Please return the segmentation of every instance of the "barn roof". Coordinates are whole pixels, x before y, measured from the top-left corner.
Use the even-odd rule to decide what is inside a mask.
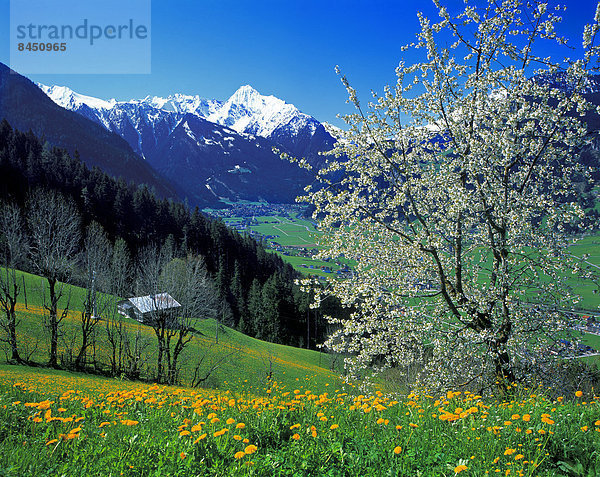
[[[143,314],[160,310],[166,310],[181,307],[181,305],[172,297],[167,293],[162,293],[160,294],[129,298],[128,301]]]

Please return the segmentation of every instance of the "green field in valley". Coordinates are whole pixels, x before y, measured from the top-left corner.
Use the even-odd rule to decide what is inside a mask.
[[[295,213],[286,217],[273,215],[246,217],[225,217],[221,219],[231,227],[246,221],[251,221],[247,228],[239,231],[244,234],[252,231],[260,234],[269,251],[278,254],[281,258],[303,274],[324,277],[334,276],[341,266],[332,261],[328,262],[311,259],[313,252],[318,249],[318,239],[321,233],[310,220],[299,217]],[[323,271],[325,267],[331,271]],[[262,239],[259,235],[256,239]]]

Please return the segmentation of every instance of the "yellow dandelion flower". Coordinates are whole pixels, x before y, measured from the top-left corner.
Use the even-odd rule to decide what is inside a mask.
[[[555,423],[555,421],[554,421],[548,417],[542,417],[542,422],[546,423],[547,424],[551,425]]]
[[[297,440],[301,439],[300,438],[300,435],[296,433],[292,436],[292,439]]]
[[[524,455],[522,454],[518,454],[515,456],[515,460],[519,460],[524,458]]]
[[[45,400],[45,401],[38,403],[36,406],[38,410],[44,410],[48,409],[53,402],[49,401],[50,400]]]
[[[207,434],[205,433],[201,435],[194,441],[194,444],[196,444],[200,441],[206,438],[207,436]]]
[[[233,439],[237,441],[243,440],[241,439],[243,438],[239,435],[233,435]]]
[[[584,426],[580,428],[582,432],[586,432],[588,430],[588,426]]]
[[[522,417],[522,420],[525,422],[529,422],[531,418],[532,417],[528,414],[524,414]]]
[[[180,453],[180,458],[183,460],[186,456],[187,455],[183,452]]]
[[[59,439],[51,439],[53,440],[49,440],[46,444],[46,446],[52,445],[53,444],[59,441],[57,440]]]
[[[235,423],[235,419],[231,418],[229,418],[226,420],[226,424],[228,425],[232,425],[231,424]]]
[[[512,420],[516,420],[520,419],[520,415],[518,414],[513,414],[511,417]]]
[[[339,426],[338,424],[332,424],[330,427],[331,430],[334,430],[340,427]]]
[[[463,471],[468,469],[469,468],[465,465],[458,465],[460,466],[456,466],[454,469],[455,474],[457,474]]]
[[[182,431],[178,434],[183,437],[184,436],[192,434],[189,432],[191,431],[185,430]]]
[[[243,423],[239,423],[237,424],[236,425],[236,429],[243,429],[245,428],[245,424]]]
[[[246,454],[242,451],[239,451],[235,453],[234,457],[238,460],[244,458]]]
[[[197,432],[202,430],[202,426],[201,424],[197,424],[193,426],[192,425],[191,431],[193,432]]]
[[[396,446],[393,451],[396,455],[400,454],[402,452],[402,448],[400,446]]]
[[[508,448],[507,448],[504,453],[504,455],[512,455],[515,451],[516,453],[516,449]]]
[[[110,422],[109,422],[103,421],[105,422],[100,423],[99,428],[102,428],[106,426],[110,425]]]
[[[583,394],[583,392],[579,390],[575,392],[575,396],[577,397],[581,397]]]
[[[413,428],[415,428],[419,427],[418,425],[413,423],[409,423],[409,426]]]
[[[252,454],[257,451],[257,447],[254,445],[248,445],[244,450],[245,453],[249,455]]]
[[[120,420],[121,424],[128,426],[133,426],[138,424],[139,422],[140,421],[130,420]]]

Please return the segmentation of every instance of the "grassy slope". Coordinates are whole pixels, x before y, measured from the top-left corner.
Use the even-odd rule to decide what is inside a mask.
[[[196,332],[193,340],[180,359],[184,381],[188,381],[199,362],[201,375],[213,366],[217,367],[203,385],[221,388],[225,382],[229,384],[246,380],[255,383],[265,382],[270,371],[273,378],[289,383],[308,377],[321,385],[337,379],[337,374],[330,371],[331,361],[329,356],[318,352],[269,343],[252,338],[222,325],[219,329],[219,343],[215,343],[216,322],[211,319],[198,319],[194,325]],[[42,279],[34,275],[19,272],[20,279],[25,281],[27,292],[27,309],[22,295],[17,309],[19,316],[19,342],[21,354],[41,363],[48,360],[48,336],[43,324],[46,313],[43,307]],[[77,287],[69,287],[71,294],[70,312],[63,322],[63,334],[58,355],[67,356],[69,347],[79,350],[79,319],[85,291]],[[139,331],[147,345],[148,365],[152,367],[156,359],[156,339],[151,328],[129,319],[120,317],[131,337]],[[105,369],[108,365],[110,350],[105,331],[106,321],[98,324],[96,354]],[[59,304],[59,309],[66,305],[66,296]],[[6,343],[0,343],[0,350],[6,350]]]

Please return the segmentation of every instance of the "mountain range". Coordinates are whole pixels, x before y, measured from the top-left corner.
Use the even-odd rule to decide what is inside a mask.
[[[278,150],[295,157],[303,157],[316,168],[322,165],[323,158],[320,153],[331,149],[335,141],[322,123],[281,99],[261,94],[249,85],[242,86],[225,101],[177,93],[165,97],[151,96],[127,101],[105,100],[80,94],[64,86],[37,85],[0,63],[0,119],[7,119],[13,127],[25,131],[30,130],[51,145],[64,148],[72,154],[76,153],[90,166],[97,166],[111,175],[130,181],[147,184],[160,196],[183,200],[202,207],[222,205],[224,201],[263,200],[270,202],[292,202],[313,179],[311,173],[281,159]],[[580,160],[587,165],[597,165],[600,146],[600,115],[589,114],[586,120],[595,141],[582,152]],[[576,88],[595,104],[600,104],[600,78],[592,75],[586,85]],[[570,92],[574,87],[559,73],[535,77],[535,81]]]
[[[222,101],[181,94],[173,94],[167,97],[148,97],[126,101],[104,100],[79,94],[64,86],[48,86],[40,84],[40,88],[58,105],[90,120],[124,139],[134,151],[167,180],[175,185],[181,195],[194,204],[210,204],[223,199],[234,200],[265,200],[271,202],[291,202],[312,179],[310,173],[282,160],[274,149],[298,157],[304,157],[313,165],[320,165],[322,160],[318,153],[331,149],[335,141],[322,124],[314,118],[298,110],[295,106],[273,96],[264,96],[249,85],[241,86],[227,101]]]
[[[47,144],[65,149],[72,155],[77,155],[90,167],[98,167],[112,176],[121,177],[127,181],[149,185],[160,197],[180,198],[181,193],[174,184],[164,178],[136,153],[123,138],[92,121],[59,106],[51,100],[30,80],[9,69],[6,65],[0,63],[0,120],[5,119],[11,126],[24,132],[30,131],[36,136],[43,139]]]

